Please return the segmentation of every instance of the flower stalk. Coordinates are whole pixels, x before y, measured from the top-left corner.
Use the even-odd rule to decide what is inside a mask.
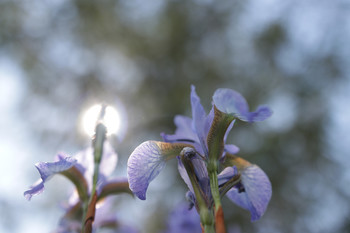
[[[105,126],[102,122],[98,122],[95,129],[95,137],[93,138],[94,160],[94,170],[92,188],[89,201],[88,203],[84,203],[84,211],[83,222],[82,233],[92,233],[92,224],[94,220],[97,199],[97,195],[96,190],[99,174],[99,169],[102,157],[103,151],[103,147],[106,136],[107,130]],[[103,106],[100,115],[99,120],[103,120],[105,110],[105,106]]]

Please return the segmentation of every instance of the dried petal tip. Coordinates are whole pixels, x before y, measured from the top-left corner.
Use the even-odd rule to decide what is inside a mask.
[[[266,106],[259,106],[257,110],[253,112],[249,112],[249,108],[247,103],[244,97],[239,93],[230,89],[222,88],[216,90],[213,97],[213,101],[215,106],[222,112],[233,115],[239,119],[243,121],[251,122],[262,121],[266,119],[272,115],[272,111]]]

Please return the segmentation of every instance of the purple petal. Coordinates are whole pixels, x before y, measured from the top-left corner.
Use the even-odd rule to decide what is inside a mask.
[[[239,147],[235,146],[237,145],[230,144],[226,144],[224,147],[224,150],[229,153],[232,154],[237,154],[239,151],[240,150]]]
[[[241,182],[245,190],[244,192],[239,192],[237,188],[233,188],[229,190],[227,194],[228,198],[239,206],[250,211],[251,213],[251,220],[254,221],[258,220],[264,213],[271,198],[272,192],[271,184],[266,174],[258,166],[254,165],[250,165],[242,170],[241,175]]]
[[[231,166],[233,167],[227,167],[219,174],[218,175],[218,181],[219,185],[221,185],[225,183],[229,180],[234,176],[237,174],[237,170],[236,166]]]
[[[229,153],[234,154],[238,153],[239,152],[239,148],[236,146],[232,144],[226,144],[226,140],[228,136],[229,133],[233,127],[235,122],[235,120],[233,120],[230,124],[225,133],[224,138],[224,150]]]
[[[264,106],[260,106],[255,112],[249,112],[249,108],[247,103],[243,96],[237,92],[230,89],[222,88],[216,90],[213,97],[213,101],[216,107],[221,111],[228,114],[232,114],[236,117],[243,121],[252,122],[258,121],[262,121],[272,115],[272,111],[268,107]]]
[[[204,126],[204,131],[205,135],[208,135],[213,121],[214,119],[214,114],[215,116],[214,110],[214,106],[213,106],[208,115],[206,118],[206,122]]]
[[[263,121],[272,115],[272,113],[271,109],[266,106],[259,106],[255,112],[250,113],[250,117],[249,122],[252,122]]]
[[[196,141],[199,139],[198,138],[192,127],[192,119],[188,117],[180,115],[176,115],[174,119],[174,122],[176,126],[177,127],[174,135],[172,135],[162,134],[163,138],[164,141],[167,142],[186,141],[186,140],[191,141]]]
[[[201,233],[202,231],[200,224],[200,217],[196,210],[194,209],[189,210],[187,202],[183,204],[177,205],[176,209],[171,213],[168,219],[167,230],[164,232],[169,233]]]
[[[186,170],[182,162],[181,161],[180,157],[176,157],[178,158],[178,170],[180,174],[180,175],[188,187],[191,192],[194,193],[193,187]]]
[[[207,138],[207,134],[206,129],[208,128],[206,114],[204,109],[200,102],[200,98],[198,96],[195,91],[195,86],[191,85],[191,97],[192,115],[194,127],[198,137],[200,143],[202,147],[203,151],[205,155],[208,155],[207,143],[206,142]]]
[[[94,171],[94,160],[93,149],[92,147],[88,147],[88,148],[82,151],[78,152],[75,156],[79,164],[78,168],[82,173],[89,184],[91,187],[92,181],[92,179]],[[118,157],[111,145],[106,141],[104,144],[103,151],[102,159],[100,165],[100,174],[105,177],[107,177],[113,172],[115,168],[117,163]]]
[[[114,171],[118,161],[118,157],[111,144],[106,141],[104,144],[103,150],[103,154],[102,159],[100,165],[100,173],[106,177],[110,176]]]
[[[42,162],[38,163],[35,165],[40,174],[41,178],[41,182],[40,180],[30,187],[30,189],[24,192],[24,195],[27,200],[31,199],[33,195],[36,195],[42,193],[44,189],[44,183],[48,180],[54,175],[60,173],[69,169],[76,164],[76,160],[70,157],[64,157],[60,154],[58,157],[59,160],[55,162]]]
[[[170,159],[175,157],[179,154],[181,150],[178,151],[178,154],[174,153],[168,153],[173,150],[178,149],[174,144],[152,141],[146,141],[140,145],[133,151],[128,160],[127,171],[128,175],[128,179],[130,188],[135,195],[142,200],[146,200],[146,192],[150,182],[158,175],[165,165],[165,162]]]
[[[233,127],[233,126],[235,122],[235,120],[233,120],[228,127],[225,133],[224,138],[224,143],[226,143],[226,139],[227,139],[229,133]]]

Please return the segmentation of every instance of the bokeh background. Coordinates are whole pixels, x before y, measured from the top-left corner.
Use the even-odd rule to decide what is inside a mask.
[[[350,158],[350,106],[350,2],[345,0],[265,1],[211,0],[155,0],[151,1],[131,0],[29,0],[0,0],[0,157],[0,232],[53,232],[63,211],[61,205],[72,188],[71,184],[62,177],[54,177],[46,186],[45,192],[28,203],[22,194],[39,176],[34,166],[38,161],[52,161],[55,154],[60,151],[73,155],[90,145],[90,139],[81,130],[81,114],[92,104],[103,102],[124,107],[123,124],[128,126],[124,135],[109,138],[120,157],[114,176],[126,176],[126,163],[129,155],[138,144],[149,139],[160,140],[160,132],[172,133],[175,129],[172,118],[177,114],[190,116],[190,85],[194,84],[205,108],[210,111],[211,97],[217,87],[225,87],[235,89],[244,95],[253,110],[260,104],[268,104],[275,114],[265,122],[250,124],[238,122],[227,139],[241,148],[239,155],[260,166],[270,177],[273,188],[273,196],[267,211],[260,221],[251,224],[249,213],[224,200],[224,213],[229,226],[242,232],[276,233],[280,232],[341,233],[350,231]],[[123,195],[115,199],[115,216],[145,233],[161,232],[166,226],[167,216],[174,207],[183,202],[186,187],[178,174],[175,161],[170,163],[150,186],[146,202]]]

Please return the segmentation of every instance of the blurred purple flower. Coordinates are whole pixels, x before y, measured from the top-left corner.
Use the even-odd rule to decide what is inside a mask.
[[[27,200],[31,200],[32,196],[37,195],[43,192],[44,190],[44,183],[54,176],[55,174],[59,174],[65,171],[66,171],[75,165],[76,165],[77,161],[76,159],[69,157],[67,157],[61,154],[58,154],[55,159],[55,162],[42,162],[38,163],[35,165],[41,177],[42,178],[35,183],[35,184],[30,187],[30,189],[24,192],[24,195]]]
[[[71,180],[77,185],[75,181],[83,182],[88,187],[76,187],[79,189],[88,189],[86,190],[79,190],[79,191],[87,193],[90,191],[92,184],[93,168],[94,166],[93,149],[90,147],[85,150],[77,154],[74,158],[59,154],[56,157],[55,162],[40,162],[35,165],[41,177],[30,189],[24,192],[24,195],[27,200],[31,200],[32,196],[40,194],[44,191],[44,184],[52,177],[57,174],[65,175],[69,179]],[[104,143],[103,156],[100,166],[100,173],[98,185],[100,187],[105,182],[107,177],[112,173],[116,165],[117,161],[117,155],[114,151],[108,142]]]
[[[70,196],[65,206],[65,215],[61,218],[59,226],[56,232],[62,233],[75,232],[81,232],[82,203],[88,199],[92,188],[92,180],[94,169],[94,161],[93,148],[90,147],[85,150],[80,152],[72,158],[59,154],[56,159],[57,161],[49,163],[37,163],[36,167],[40,173],[41,179],[28,190],[24,194],[27,200],[30,200],[32,196],[42,193],[44,189],[44,183],[48,181],[51,177],[57,174],[63,175],[73,182],[76,188]],[[110,179],[109,177],[115,169],[117,162],[117,155],[109,143],[105,141],[103,148],[103,153],[99,171],[99,175],[97,185],[97,193],[98,199],[96,208],[95,219],[93,226],[94,229],[108,226],[119,230],[116,232],[137,232],[135,231],[125,231],[128,227],[118,222],[111,211],[107,214],[106,210],[110,211],[109,199],[109,195],[125,192],[130,193],[129,186],[126,178],[118,178]]]
[[[189,208],[188,204],[187,203],[185,204],[181,204],[176,207],[170,214],[168,218],[167,225],[167,229],[163,232],[166,233],[201,233],[202,231],[200,224],[200,217],[198,213],[194,210]]]

